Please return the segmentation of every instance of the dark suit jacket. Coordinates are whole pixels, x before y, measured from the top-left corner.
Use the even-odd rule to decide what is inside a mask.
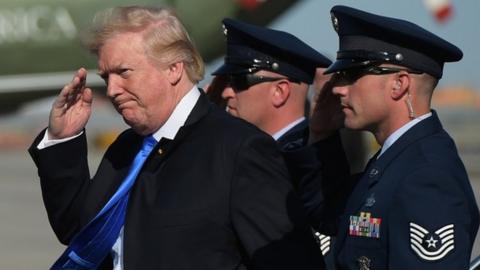
[[[331,270],[335,269],[335,260],[333,252],[333,247],[335,238],[331,230],[324,230],[320,224],[330,223],[343,209],[337,209],[339,204],[332,198],[336,196],[334,189],[344,181],[340,179],[348,177],[349,171],[334,170],[330,172],[321,169],[320,172],[335,174],[323,177],[330,179],[335,178],[338,182],[333,181],[322,184],[322,177],[316,177],[308,181],[305,176],[307,170],[314,174],[319,172],[320,167],[329,160],[330,153],[327,149],[337,147],[341,148],[341,144],[340,137],[336,137],[337,140],[325,141],[323,146],[319,146],[316,153],[312,152],[305,156],[305,152],[297,153],[291,150],[300,148],[306,144],[308,139],[308,121],[304,120],[293,127],[289,130],[277,140],[277,144],[280,148],[284,156],[299,196],[304,199],[305,208],[310,213],[311,222],[319,248],[318,252],[322,253],[326,265],[326,269]],[[323,194],[331,198],[328,204]],[[336,152],[334,156],[339,156]],[[331,235],[324,235],[326,233]]]
[[[146,162],[131,191],[124,231],[124,269],[165,269],[169,270],[230,269],[323,269],[323,263],[310,232],[302,207],[294,194],[282,160],[271,137],[243,121],[232,117],[208,103],[203,93],[191,114],[173,141],[162,139]],[[127,173],[129,167],[143,140],[131,130],[127,130],[110,146],[103,158],[95,176],[90,180],[87,159],[86,136],[82,135],[76,139],[40,150],[36,148],[41,138],[37,138],[29,150],[38,168],[44,201],[53,230],[62,243],[68,244],[76,232],[96,214],[115,191]],[[102,269],[111,268],[111,258],[107,258]]]
[[[372,269],[468,269],[471,250],[479,224],[479,213],[465,169],[458,155],[454,142],[442,127],[436,113],[432,116],[423,120],[405,133],[377,159],[373,159],[360,179],[347,203],[345,214],[341,218],[337,244],[338,266],[342,269],[357,269],[361,266],[367,266]],[[373,218],[381,218],[379,231],[371,226],[374,222]],[[364,224],[356,222],[361,215],[370,217],[359,220]],[[354,231],[363,231],[364,235],[360,236]],[[379,233],[376,238],[374,232]]]

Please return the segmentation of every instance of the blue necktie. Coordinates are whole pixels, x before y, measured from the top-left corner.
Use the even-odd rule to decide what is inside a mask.
[[[118,189],[115,193],[101,210],[72,240],[68,247],[51,268],[51,270],[63,269],[76,270],[96,269],[108,254],[111,250],[125,221],[126,211],[129,196],[129,192],[135,181],[141,169],[143,164],[157,143],[153,137],[149,136],[144,139],[142,147],[135,157],[128,174]]]

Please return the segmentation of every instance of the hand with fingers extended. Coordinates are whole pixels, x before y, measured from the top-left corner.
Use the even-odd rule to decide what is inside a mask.
[[[84,128],[91,114],[91,107],[93,98],[91,89],[85,86],[87,74],[87,72],[84,68],[80,68],[75,75],[71,82],[64,86],[60,93],[53,104],[50,113],[48,131],[49,139],[60,139],[73,136],[80,133]]]
[[[343,127],[344,115],[341,107],[340,98],[333,93],[332,91],[334,84],[331,79],[324,83],[322,87],[315,90],[317,91],[313,110],[310,121],[310,131],[309,142],[310,144],[328,137],[334,134],[338,130]]]

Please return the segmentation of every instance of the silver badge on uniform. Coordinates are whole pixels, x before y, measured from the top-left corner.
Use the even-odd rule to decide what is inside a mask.
[[[357,259],[359,270],[370,270],[371,259],[365,256],[362,256]]]
[[[451,224],[444,226],[432,233],[431,233],[426,229],[419,225],[412,222],[410,222],[410,245],[413,251],[421,258],[425,260],[433,262],[441,259],[445,257],[448,253],[454,249],[454,224]]]
[[[337,33],[339,30],[339,22],[337,17],[335,17],[335,16],[332,12],[331,15],[331,19],[333,27]]]
[[[375,194],[373,193],[366,199],[365,206],[368,207],[372,207],[375,203],[376,202],[375,198]]]
[[[378,175],[379,171],[377,168],[372,168],[369,173],[368,175],[370,179],[371,178],[372,178]]]

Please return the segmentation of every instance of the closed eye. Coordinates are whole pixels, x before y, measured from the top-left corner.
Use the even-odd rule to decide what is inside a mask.
[[[124,78],[126,78],[132,70],[127,68],[121,68],[117,70],[116,70],[115,74],[116,73]]]

